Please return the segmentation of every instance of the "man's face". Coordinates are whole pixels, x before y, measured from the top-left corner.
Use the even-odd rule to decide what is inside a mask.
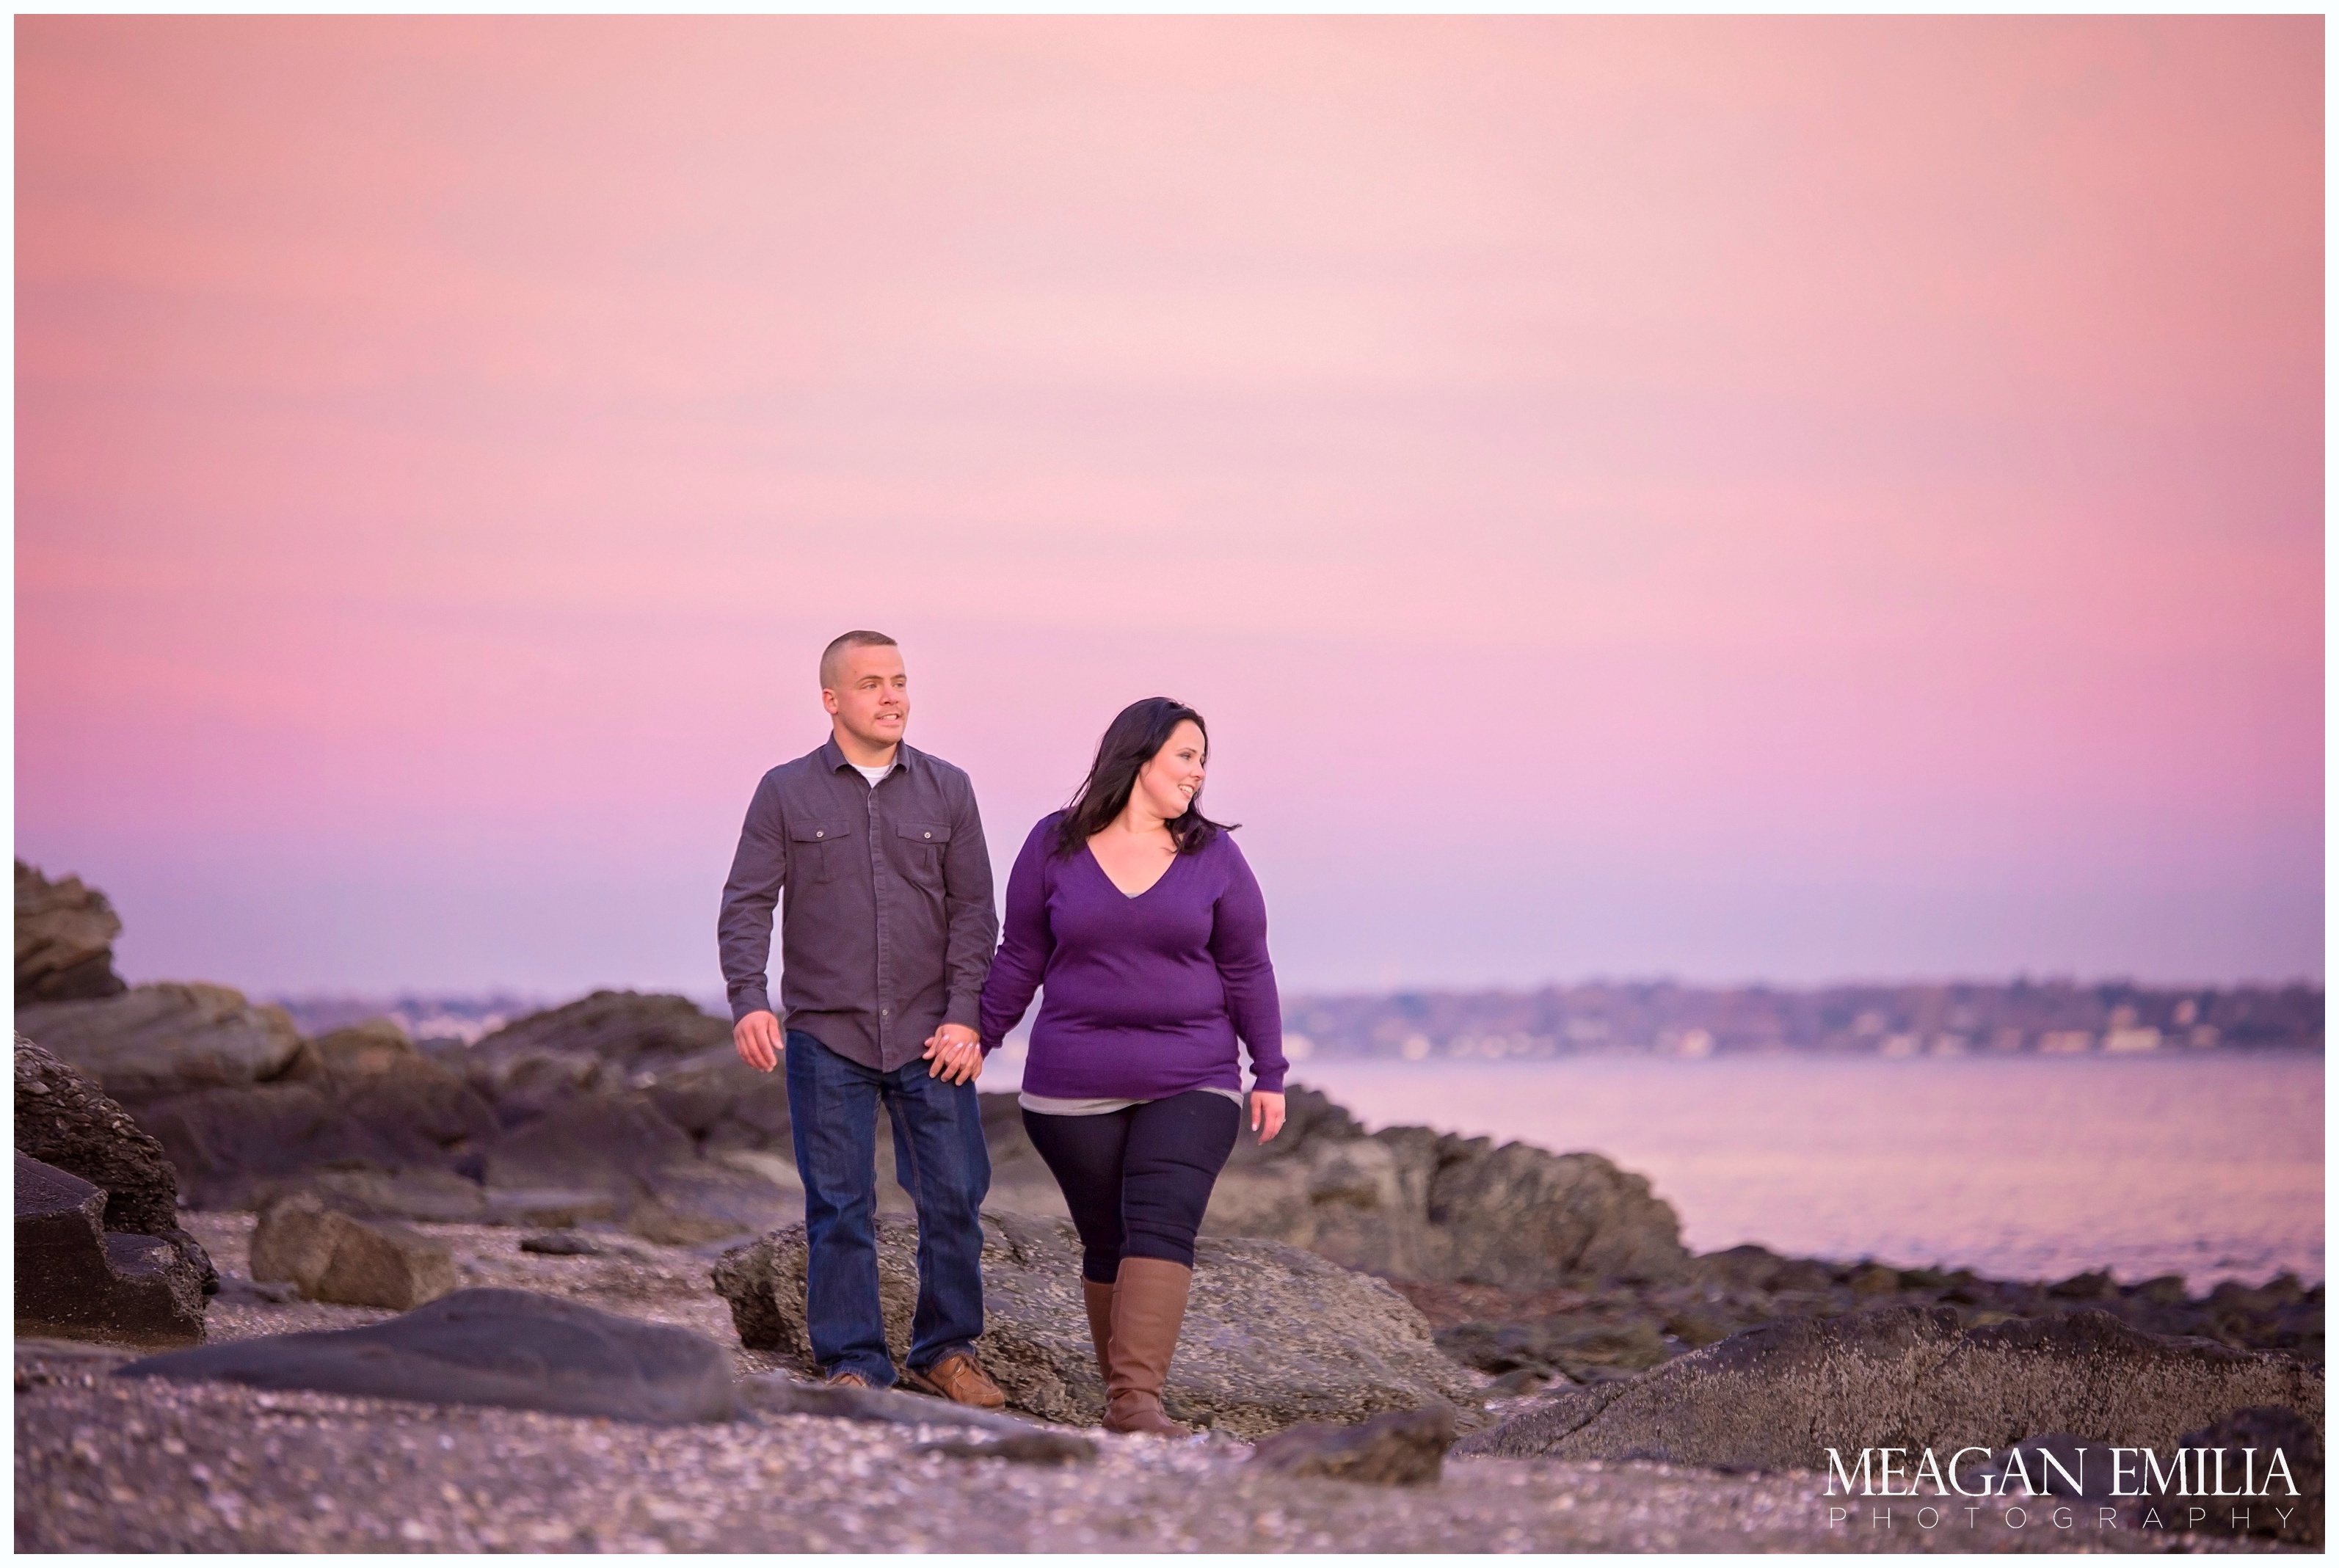
[[[824,705],[841,728],[867,746],[878,749],[893,745],[902,740],[910,711],[905,669],[897,646],[856,646],[844,651],[835,685],[823,690]]]

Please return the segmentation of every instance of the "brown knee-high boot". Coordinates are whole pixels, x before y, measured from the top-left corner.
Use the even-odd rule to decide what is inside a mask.
[[[1083,1275],[1081,1281],[1087,1313],[1100,1377],[1109,1388],[1111,1374],[1110,1349],[1112,1326],[1112,1310],[1117,1284],[1090,1280]]]
[[[1192,1272],[1188,1267],[1163,1259],[1123,1257],[1112,1300],[1112,1327],[1105,1430],[1120,1433],[1142,1433],[1172,1437],[1189,1435],[1188,1428],[1166,1417],[1160,1399],[1188,1299]]]

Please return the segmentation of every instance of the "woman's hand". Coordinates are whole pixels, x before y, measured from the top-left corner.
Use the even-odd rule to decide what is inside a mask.
[[[968,1083],[979,1077],[985,1061],[976,1031],[962,1025],[944,1023],[924,1043],[923,1057],[932,1060],[929,1077],[939,1077],[949,1083]]]
[[[1249,1097],[1251,1128],[1258,1133],[1258,1142],[1263,1143],[1273,1139],[1283,1127],[1285,1120],[1285,1094],[1254,1090]]]

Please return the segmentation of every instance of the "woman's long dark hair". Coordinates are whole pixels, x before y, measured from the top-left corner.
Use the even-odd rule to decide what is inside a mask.
[[[1180,723],[1190,722],[1204,734],[1206,759],[1209,732],[1199,713],[1167,697],[1152,697],[1131,704],[1116,715],[1100,740],[1091,769],[1060,821],[1055,853],[1069,856],[1118,818],[1128,804],[1140,771],[1165,746]],[[1184,814],[1167,823],[1179,853],[1195,853],[1221,831],[1239,824],[1214,823],[1201,813],[1201,791],[1197,789]]]

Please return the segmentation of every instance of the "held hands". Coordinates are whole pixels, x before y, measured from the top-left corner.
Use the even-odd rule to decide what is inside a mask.
[[[1273,1139],[1285,1124],[1286,1099],[1283,1093],[1255,1090],[1249,1095],[1250,1126],[1259,1134],[1258,1142],[1263,1143]]]
[[[735,1022],[734,1031],[735,1045],[742,1060],[758,1070],[768,1073],[774,1070],[785,1044],[779,1022],[774,1011],[759,1010],[749,1013]]]
[[[971,1082],[980,1075],[984,1060],[976,1031],[961,1025],[945,1024],[925,1041],[924,1057],[934,1061],[929,1074],[953,1082]],[[776,1015],[769,1011],[756,1011],[739,1020],[734,1029],[735,1045],[741,1059],[759,1071],[773,1072],[785,1048],[784,1038]],[[1278,1125],[1281,1121],[1278,1099]]]
[[[923,1055],[933,1062],[929,1074],[952,1083],[972,1082],[982,1070],[984,1057],[976,1031],[962,1025],[945,1023],[925,1041]]]

